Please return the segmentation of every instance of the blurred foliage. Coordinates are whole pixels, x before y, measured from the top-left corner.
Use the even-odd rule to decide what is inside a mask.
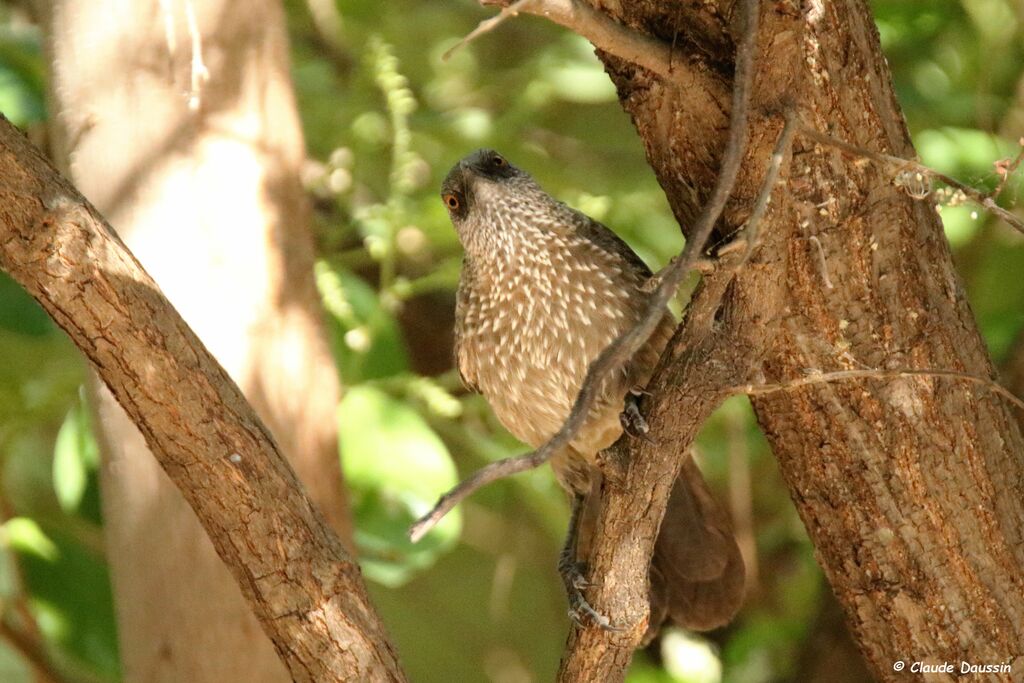
[[[522,16],[443,60],[442,55],[489,13],[472,0],[374,2],[367,0],[287,0],[294,77],[309,153],[304,178],[316,206],[317,280],[329,323],[338,370],[347,392],[339,408],[340,452],[353,496],[365,573],[413,681],[527,681],[552,679],[568,625],[562,589],[553,569],[567,514],[563,496],[546,469],[491,486],[466,503],[420,545],[409,545],[403,531],[458,475],[524,449],[499,426],[481,398],[464,393],[450,368],[453,295],[461,260],[460,247],[435,192],[453,162],[480,145],[500,149],[559,197],[614,227],[655,268],[681,248],[681,236],[613,88],[585,41],[539,19]],[[117,680],[117,650],[97,486],[98,455],[80,393],[84,370],[71,345],[19,288],[0,274],[0,603],[4,627],[41,641],[56,671],[67,680]],[[753,513],[737,522],[740,533],[756,550],[759,573],[740,619],[722,632],[701,636],[672,631],[636,659],[630,682],[760,682],[793,678],[829,592],[746,400],[732,399],[710,420],[699,440],[700,462],[724,500],[747,500]],[[922,161],[989,191],[1000,181],[994,163],[1017,153],[1024,130],[1024,5],[1008,0],[874,1],[884,51]],[[1024,324],[1024,240],[970,204],[943,207],[942,217],[986,341],[999,360]],[[38,28],[19,4],[0,4],[0,111],[44,142],[46,66]],[[0,681],[28,681],[30,669],[7,639],[0,637]],[[1019,171],[999,196],[1000,204],[1016,210],[1023,188]]]

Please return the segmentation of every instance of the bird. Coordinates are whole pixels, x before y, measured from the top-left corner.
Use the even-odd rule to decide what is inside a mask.
[[[608,227],[547,194],[531,176],[492,149],[480,149],[464,157],[452,167],[441,185],[441,198],[465,253],[456,298],[454,361],[465,387],[484,396],[498,419],[516,438],[537,449],[558,431],[568,416],[591,363],[610,342],[639,322],[649,296],[652,272],[636,253]],[[666,620],[691,630],[711,630],[732,621],[743,600],[744,567],[727,515],[714,499],[689,453],[682,453],[683,465],[671,493],[650,567],[650,617],[644,642],[654,637]],[[617,629],[611,618],[596,611],[584,598],[588,549],[592,542],[602,479],[596,456],[627,431],[644,438],[647,426],[639,409],[646,385],[677,324],[667,309],[651,338],[625,367],[601,379],[596,399],[581,428],[567,447],[554,454],[550,461],[557,481],[567,491],[571,507],[568,534],[557,564],[569,601],[569,616],[581,626],[589,622],[602,628]]]

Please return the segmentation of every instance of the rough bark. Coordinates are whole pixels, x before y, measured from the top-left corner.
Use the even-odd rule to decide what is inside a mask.
[[[339,388],[321,322],[312,274],[312,245],[306,204],[298,173],[305,153],[291,89],[283,14],[277,0],[192,2],[60,0],[49,6],[56,138],[64,141],[62,156],[77,187],[101,210],[237,383],[309,488],[312,498],[338,531],[348,535],[348,515],[337,457],[335,417]],[[187,680],[197,683],[231,680],[284,681],[288,676],[188,505],[145,448],[143,437],[107,391],[93,393],[103,460],[101,486],[125,680],[144,682]],[[209,79],[192,82],[198,55],[209,72]]]
[[[4,119],[0,119],[0,262],[0,266],[25,288],[72,338],[144,436],[148,447],[191,506],[295,681],[329,681],[404,680],[382,625],[370,604],[356,564],[310,500],[270,434],[229,377],[94,208]]]
[[[1003,663],[1024,656],[1024,458],[1024,442],[1011,410],[995,396],[954,380],[906,378],[856,381],[808,387],[757,398],[753,402],[826,573],[875,676],[889,681],[896,661]],[[835,150],[797,137],[789,170],[774,193],[759,251],[728,288],[718,317],[723,343],[750,343],[740,356],[718,349],[701,365],[692,352],[679,354],[659,376],[651,405],[652,435],[659,443],[687,443],[694,430],[693,419],[707,411],[707,396],[677,389],[696,386],[711,361],[737,359],[751,378],[772,382],[804,376],[806,369],[889,368],[945,368],[987,377],[995,375],[961,288],[934,208],[901,192],[887,169],[854,161]],[[867,4],[859,0],[845,3],[764,3],[752,125],[745,165],[721,231],[738,227],[749,213],[781,122],[777,112],[792,101],[805,124],[863,147],[905,157],[914,156]],[[699,90],[679,88],[609,55],[602,56],[645,145],[650,162],[684,228],[693,220],[714,181],[727,127],[735,22],[732,2],[692,3],[648,0],[634,3],[597,3],[619,22],[678,45],[674,54],[689,74],[700,75]],[[594,605],[615,614],[616,598],[601,585]],[[646,444],[632,446],[631,457],[643,460]]]

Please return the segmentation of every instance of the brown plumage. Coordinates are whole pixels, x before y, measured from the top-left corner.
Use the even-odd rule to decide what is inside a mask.
[[[455,165],[442,184],[442,196],[466,253],[456,307],[456,361],[465,385],[483,394],[509,432],[533,447],[540,446],[560,428],[570,411],[591,361],[617,336],[637,323],[646,299],[641,288],[652,275],[640,258],[608,228],[549,196],[528,175],[491,150],[478,150]],[[673,491],[651,568],[652,634],[666,617],[687,628],[708,629],[722,625],[734,616],[743,594],[743,566],[726,517],[709,494],[706,485],[687,454],[679,454],[687,460]],[[676,324],[668,312],[648,343],[622,371],[605,379],[585,424],[568,449],[551,459],[558,480],[574,498],[574,515],[566,552],[585,560],[601,476],[595,464],[596,454],[621,436],[620,411],[629,388],[645,385]],[[603,624],[607,623],[581,598],[575,562],[562,562],[562,568],[575,617],[586,615]]]

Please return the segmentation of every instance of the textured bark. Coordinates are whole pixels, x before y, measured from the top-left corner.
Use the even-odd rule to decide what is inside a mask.
[[[0,122],[0,266],[36,298],[92,363],[95,370],[142,433],[150,450],[190,504],[295,681],[404,681],[383,628],[370,604],[357,566],[310,500],[268,431],[233,382],[98,213],[4,118]]]
[[[60,0],[49,7],[56,137],[66,142],[62,154],[75,184],[109,220],[240,387],[309,488],[313,499],[339,532],[349,533],[337,454],[335,410],[340,392],[321,322],[312,274],[312,245],[306,204],[298,173],[305,153],[291,89],[283,14],[277,0],[190,2],[147,0]],[[103,458],[101,487],[125,681],[283,681],[287,674],[186,502],[147,451],[142,436],[106,390],[94,393]],[[190,107],[195,38],[210,79],[198,82],[197,107]],[[196,11],[195,33],[188,24],[187,6]]]
[[[1011,410],[993,395],[953,380],[909,378],[851,381],[776,393],[753,401],[820,560],[875,676],[895,680],[894,661],[1010,663],[1024,654],[1024,442]],[[661,443],[687,443],[709,399],[691,392],[712,361],[737,360],[750,378],[772,382],[805,376],[805,369],[892,368],[945,368],[987,377],[995,375],[960,285],[934,208],[899,191],[888,169],[852,161],[834,149],[807,143],[797,136],[789,168],[773,195],[760,250],[728,287],[718,319],[723,344],[750,343],[741,355],[718,349],[701,365],[691,352],[680,354],[657,378],[651,407],[653,437]],[[860,146],[904,157],[914,156],[866,3],[763,3],[752,127],[745,165],[721,231],[738,227],[748,214],[782,121],[776,112],[792,101],[804,123]],[[602,55],[646,147],[648,157],[684,229],[701,206],[715,178],[727,127],[734,23],[732,3],[645,2],[598,4],[620,22],[677,44],[676,58],[702,77],[699,91],[678,89],[618,59]],[[595,637],[591,659],[623,656],[589,631],[579,637]],[[600,585],[596,605],[615,614],[616,598]],[[612,533],[622,535],[631,521],[628,515]],[[632,449],[632,458],[643,458],[647,444]],[[1010,681],[1013,674],[999,673],[992,678]]]

